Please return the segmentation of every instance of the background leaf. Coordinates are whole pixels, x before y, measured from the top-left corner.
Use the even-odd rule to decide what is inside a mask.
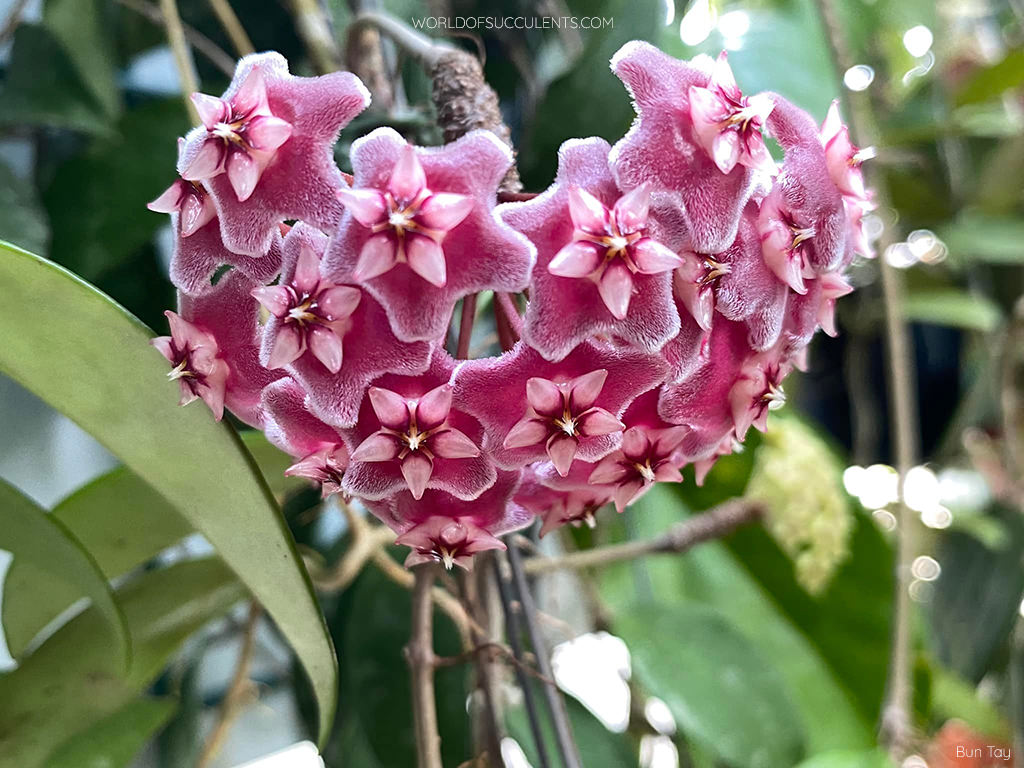
[[[142,697],[134,700],[116,712],[100,721],[84,732],[70,739],[59,746],[45,763],[45,768],[127,768],[151,737],[165,725],[175,712],[176,702],[172,699],[155,699]]]
[[[97,610],[89,609],[60,629],[14,671],[0,678],[0,768],[38,768],[58,745],[126,706],[152,681],[187,636],[246,596],[237,578],[218,559],[204,559],[146,573],[116,592],[131,634],[134,653],[131,673],[124,678],[112,660]]]
[[[108,630],[102,633],[109,654],[110,644],[113,639],[118,663],[123,672],[131,662],[131,642],[125,621],[103,574],[95,560],[69,530],[14,488],[0,481],[0,548],[12,552],[15,562],[22,562],[35,573],[42,573],[60,582],[75,598],[87,596],[106,623]],[[5,631],[21,632],[17,623],[9,624],[5,611],[4,622]]]
[[[0,351],[0,369],[67,415],[92,434],[181,512],[211,543],[271,615],[300,658],[313,683],[320,707],[321,736],[332,722],[337,685],[336,658],[309,580],[279,510],[253,461],[230,426],[215,423],[204,408],[178,408],[174,382],[167,381],[164,360],[149,345],[150,332],[114,302],[63,269],[11,246],[0,247],[0,290],[7,299],[0,305],[0,332],[6,340]],[[40,323],[39,308],[60,307]]]
[[[804,735],[790,694],[772,660],[762,655],[720,612],[692,601],[646,602],[617,614],[613,628],[626,642],[632,655],[634,676],[647,691],[665,701],[683,732],[735,768],[776,768],[797,763],[804,752]]]

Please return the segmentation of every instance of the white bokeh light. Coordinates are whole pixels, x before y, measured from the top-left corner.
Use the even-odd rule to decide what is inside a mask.
[[[606,632],[585,634],[555,646],[552,655],[552,665],[554,677],[559,686],[576,697],[613,732],[622,732],[628,727],[630,707],[630,693],[627,681],[630,676],[630,653],[623,640]]]
[[[904,483],[904,500],[908,508],[918,512],[923,512],[938,506],[941,500],[941,493],[938,478],[930,469],[924,466],[916,466],[908,470]]]
[[[708,0],[696,0],[683,17],[680,23],[679,37],[686,46],[696,46],[705,41],[715,27],[716,19],[716,13]]]
[[[862,91],[868,88],[874,80],[875,73],[872,67],[861,64],[849,68],[844,74],[843,80],[846,87],[853,91]]]
[[[910,55],[917,57],[921,57],[928,53],[933,43],[933,35],[931,31],[927,26],[921,25],[917,25],[906,31],[903,36],[903,44]]]

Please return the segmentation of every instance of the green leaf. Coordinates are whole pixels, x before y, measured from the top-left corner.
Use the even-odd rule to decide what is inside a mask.
[[[951,260],[960,265],[968,265],[974,260],[995,264],[1019,265],[1024,262],[1024,218],[1005,216],[988,216],[977,212],[962,216],[950,224],[938,230],[938,234],[948,247]]]
[[[996,98],[1008,89],[1021,87],[1024,83],[1024,47],[1009,52],[1002,60],[991,66],[977,71],[963,86],[956,95],[956,102],[960,105],[978,102]]]
[[[931,664],[931,702],[933,719],[942,722],[954,718],[961,720],[976,732],[1000,742],[1008,742],[1012,739],[1010,726],[1006,716],[992,703],[981,698],[975,687],[956,674],[936,664]]]
[[[173,698],[155,699],[144,697],[133,701],[88,729],[66,741],[57,748],[45,763],[45,768],[127,768],[152,736],[165,725],[174,713],[177,705]]]
[[[882,750],[877,749],[868,751],[833,751],[819,754],[799,764],[798,768],[895,768],[894,764]]]
[[[91,726],[125,707],[160,674],[168,659],[188,636],[246,596],[237,578],[217,558],[182,563],[163,570],[148,572],[118,590],[117,596],[131,634],[134,656],[130,675],[123,677],[110,656],[102,619],[94,609],[87,610],[59,630],[14,671],[0,678],[0,768],[39,768],[61,742],[84,733]]]
[[[194,531],[173,506],[127,468],[120,467],[79,489],[56,505],[50,518],[66,527],[89,552],[106,579],[119,577]],[[80,590],[58,579],[48,578],[31,565],[15,559],[5,579],[2,609],[10,652],[16,658],[20,656],[40,631],[80,596]]]
[[[725,615],[765,657],[772,658],[791,693],[807,740],[808,752],[869,747],[873,742],[872,723],[858,712],[853,697],[833,671],[819,649],[774,602],[772,596],[721,542],[707,542],[684,555],[649,558],[643,562],[606,568],[602,574],[601,593],[615,612],[628,609],[639,598],[656,594],[660,600],[693,600],[709,605]],[[655,486],[635,507],[633,538],[651,538],[689,515],[677,492],[665,486]],[[749,463],[751,452],[722,458],[703,489],[689,485],[688,492],[710,493],[713,487],[740,493],[750,466],[744,469],[739,460]],[[792,572],[792,567],[784,562],[782,567]]]
[[[113,37],[110,33],[110,4],[101,0],[45,0],[43,24],[62,44],[81,79],[107,116],[115,117],[120,110],[121,104],[114,53],[115,47]]]
[[[983,332],[991,332],[1001,324],[1002,312],[997,304],[987,297],[979,294],[971,294],[955,288],[911,291],[904,301],[904,314],[908,320]]]
[[[642,603],[617,615],[613,628],[626,642],[632,655],[634,676],[646,690],[665,701],[683,732],[735,768],[776,768],[796,764],[804,752],[804,735],[790,693],[772,660],[762,654],[720,612],[695,602]]]
[[[88,149],[59,166],[42,197],[50,217],[52,232],[52,258],[88,280],[95,282],[126,261],[151,240],[158,229],[168,223],[167,216],[146,210],[145,205],[161,193],[174,178],[173,168],[176,150],[176,138],[189,129],[180,97],[147,102],[125,113],[116,125],[116,134],[92,142]],[[138,270],[138,263],[130,263],[131,270]]]
[[[315,688],[320,709],[321,737],[332,722],[337,690],[337,660],[311,585],[277,505],[254,463],[231,426],[214,422],[205,408],[178,408],[175,383],[167,380],[165,361],[149,345],[150,331],[110,299],[60,267],[11,246],[0,246],[0,293],[6,298],[0,305],[0,369],[86,429],[167,500],[204,535],[272,617],[301,660]]]
[[[75,598],[87,596],[106,622],[108,629],[103,635],[109,654],[109,642],[113,640],[122,671],[129,667],[131,660],[131,642],[124,618],[101,570],[89,553],[68,529],[14,488],[0,481],[0,546],[13,554],[15,563],[22,561],[37,573],[42,573],[62,583]],[[5,611],[5,630],[18,632],[18,624],[8,624]]]
[[[48,248],[49,228],[46,215],[37,198],[35,190],[31,184],[17,177],[4,163],[0,162],[0,237],[28,250],[45,254]]]
[[[3,87],[0,91],[3,107],[0,113],[0,124],[65,128],[96,134],[110,133],[110,123],[103,109],[81,77],[68,52],[54,33],[40,25],[20,24],[17,29]]]
[[[284,471],[294,463],[294,459],[269,442],[263,432],[256,430],[247,430],[240,434],[243,443],[259,467],[270,489],[279,503],[294,492],[310,486],[309,480],[298,476],[285,476]]]
[[[638,765],[638,749],[627,734],[610,732],[579,700],[568,694],[563,694],[566,704],[574,739],[579,749],[582,764],[590,768],[621,768]],[[532,766],[540,765],[525,709],[521,706],[510,710],[506,714],[506,724],[510,734],[519,744]],[[534,699],[541,706],[541,727],[548,755],[557,755],[556,743],[550,717],[545,716],[544,694],[539,682],[533,680],[530,684]]]

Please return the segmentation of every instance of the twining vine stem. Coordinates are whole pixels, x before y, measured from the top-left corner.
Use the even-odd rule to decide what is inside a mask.
[[[182,22],[182,28],[186,39],[195,51],[202,54],[206,59],[229,78],[233,76],[235,68],[235,60],[215,43],[196,29]],[[135,12],[155,25],[167,26],[160,7],[146,0],[115,0],[122,6]]]
[[[210,6],[239,57],[243,57],[256,51],[247,33],[231,6],[228,0],[208,0]]]
[[[436,575],[436,565],[432,563],[418,566],[414,569],[415,579],[412,602],[412,635],[406,651],[411,672],[414,724],[419,768],[443,768],[440,749],[441,743],[438,726],[434,684],[435,658],[433,648],[433,607],[431,593]]]
[[[882,710],[880,735],[894,760],[899,763],[908,755],[913,743],[912,700],[913,696],[911,612],[912,608],[909,591],[910,565],[917,552],[915,515],[903,502],[903,488],[907,472],[914,466],[918,454],[916,380],[910,337],[904,311],[904,286],[902,274],[886,260],[884,247],[895,238],[888,226],[878,247],[881,254],[878,260],[884,304],[890,390],[892,399],[892,427],[899,478],[900,499],[896,506],[897,525],[893,625],[886,695]],[[840,72],[844,72],[855,64],[847,45],[833,0],[818,0],[818,6],[834,63]],[[847,97],[852,133],[862,146],[871,145],[877,135],[870,95],[864,91],[858,98]],[[874,174],[872,185],[878,205],[883,209],[890,207],[887,188],[880,174]]]
[[[190,98],[191,94],[199,90],[199,82],[195,66],[179,13],[176,0],[160,0],[160,7],[166,28],[169,46],[172,50],[180,80],[185,106],[193,124],[200,124],[199,116],[195,106]]]

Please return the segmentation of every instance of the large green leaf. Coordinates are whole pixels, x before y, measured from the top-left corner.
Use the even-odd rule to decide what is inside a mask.
[[[139,698],[132,701],[116,712],[60,745],[51,755],[44,768],[127,768],[156,731],[162,728],[175,712],[176,702],[172,699]]]
[[[998,327],[1002,319],[1002,313],[998,305],[988,297],[981,295],[974,295],[955,288],[933,290],[911,291],[907,297],[904,306],[904,316],[914,321],[986,332],[991,332]]]
[[[969,266],[975,260],[995,264],[1019,265],[1024,262],[1024,218],[1007,216],[989,216],[978,213],[969,213],[939,229],[938,233],[947,245],[952,263]]]
[[[131,640],[121,612],[105,578],[95,560],[68,529],[14,488],[0,481],[0,547],[12,553],[15,563],[24,562],[36,573],[42,573],[60,582],[75,599],[84,596],[89,598],[108,626],[103,637],[108,654],[112,638],[122,671],[126,670],[131,661]]]
[[[894,764],[888,756],[880,749],[865,751],[832,751],[817,755],[799,764],[798,768],[895,768]]]
[[[102,617],[92,608],[65,625],[12,672],[0,678],[0,768],[38,768],[64,740],[83,734],[88,728],[125,707],[160,673],[170,656],[189,635],[244,597],[246,592],[235,577],[217,558],[188,562],[145,574],[116,592],[132,637],[134,656],[130,675],[123,676],[110,655]]]
[[[804,751],[804,733],[790,694],[772,659],[762,654],[720,612],[695,602],[643,602],[617,615],[614,630],[628,643],[632,659],[634,676],[646,690],[665,701],[683,732],[735,768],[775,768],[797,764]]]
[[[1011,88],[1018,88],[1024,85],[1024,48],[1018,48],[1009,52],[1002,60],[991,66],[980,69],[970,77],[956,95],[957,104],[967,104],[994,98]]]
[[[67,528],[89,552],[106,579],[114,579],[153,557],[194,530],[170,504],[130,470],[120,467],[84,486],[56,505],[50,518]],[[17,658],[21,655],[40,631],[81,595],[80,591],[72,584],[40,574],[37,568],[16,558],[5,579],[2,612],[10,653]]]
[[[33,185],[15,175],[6,164],[0,162],[0,237],[29,250],[45,254],[48,248],[49,230],[46,215],[39,202]]]
[[[170,502],[208,539],[273,618],[300,658],[315,688],[320,709],[321,736],[325,734],[333,718],[337,686],[337,661],[313,589],[277,505],[251,457],[228,424],[216,424],[202,407],[178,408],[175,382],[167,381],[165,361],[149,346],[150,331],[110,299],[60,267],[14,247],[0,245],[0,334],[5,339],[0,351],[0,369],[77,422]]]
[[[830,750],[866,748],[873,743],[872,723],[858,712],[854,699],[815,644],[773,600],[772,596],[722,543],[714,542],[701,545],[683,556],[665,556],[605,569],[601,577],[601,594],[616,613],[627,609],[641,594],[665,600],[691,599],[712,606],[728,618],[764,656],[772,659],[792,694],[807,740],[808,753]],[[686,518],[688,512],[675,489],[656,485],[635,507],[633,538],[649,538]],[[739,461],[743,456],[726,457],[715,469],[715,487],[730,488],[746,473]],[[690,492],[702,491],[690,486]],[[785,562],[782,567],[792,570]]]

